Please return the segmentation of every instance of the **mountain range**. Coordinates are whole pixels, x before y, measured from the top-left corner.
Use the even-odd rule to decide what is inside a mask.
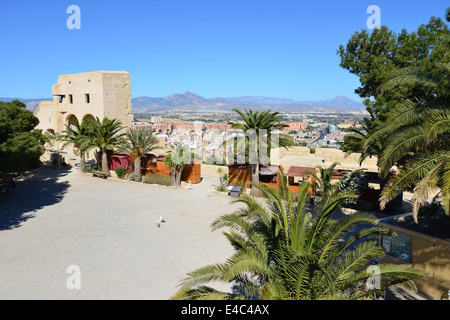
[[[290,99],[258,96],[224,97],[218,97],[209,99],[188,91],[182,94],[171,94],[165,97],[149,97],[145,96],[132,99],[132,103],[133,113],[141,114],[162,111],[195,112],[219,112],[230,111],[235,108],[250,108],[256,111],[271,109],[272,111],[297,113],[308,112],[326,113],[331,112],[365,112],[365,106],[344,96],[339,96],[333,99],[312,101],[298,101]],[[52,99],[45,98],[35,99],[23,99],[17,98],[27,104],[27,109],[34,111],[41,101],[51,101]],[[0,101],[13,101],[15,98],[0,98]]]
[[[333,99],[313,101],[297,101],[290,99],[256,96],[226,97],[220,97],[208,99],[188,91],[182,94],[172,94],[165,97],[156,98],[148,97],[140,97],[132,99],[133,113],[145,113],[168,110],[175,111],[195,111],[199,112],[224,111],[230,111],[234,108],[251,108],[254,110],[260,110],[271,109],[272,111],[287,112],[365,112],[365,106],[344,96],[339,96]]]

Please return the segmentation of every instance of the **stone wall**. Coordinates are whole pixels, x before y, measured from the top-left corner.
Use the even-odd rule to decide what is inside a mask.
[[[337,149],[325,148],[319,148],[315,150],[315,154],[311,154],[309,148],[305,147],[296,147],[271,149],[271,163],[274,165],[282,165],[286,172],[292,165],[314,167],[319,165],[325,167],[329,166],[335,162],[339,162],[338,169],[345,169],[349,170],[364,169],[371,171],[378,172],[377,161],[376,157],[369,158],[364,161],[360,167],[359,160],[360,154],[358,153],[351,154],[347,156],[343,151]]]
[[[222,170],[224,174],[228,174],[228,166],[222,166],[212,165],[202,164],[201,171],[203,176],[204,175],[213,175],[219,177],[219,175],[217,172],[219,168],[222,168]]]

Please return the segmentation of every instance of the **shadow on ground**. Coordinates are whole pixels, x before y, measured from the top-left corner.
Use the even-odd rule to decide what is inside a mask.
[[[15,192],[0,196],[0,231],[11,230],[19,227],[27,220],[35,217],[35,213],[44,207],[54,205],[62,200],[70,185],[67,181],[58,181],[59,178],[66,176],[70,172],[70,168],[59,170],[52,167],[42,167],[42,168],[24,173],[19,178],[15,179],[16,185]]]

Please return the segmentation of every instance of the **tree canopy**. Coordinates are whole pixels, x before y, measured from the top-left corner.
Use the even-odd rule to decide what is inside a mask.
[[[345,46],[341,45],[337,53],[341,59],[340,66],[359,77],[360,86],[354,91],[363,99],[371,118],[364,118],[362,131],[346,136],[343,148],[345,152],[358,152],[363,154],[362,160],[368,156],[379,156],[383,148],[382,143],[387,137],[382,135],[376,140],[372,140],[370,145],[362,148],[361,143],[367,133],[381,123],[387,120],[390,111],[397,105],[408,99],[413,100],[417,97],[432,99],[433,93],[418,83],[410,82],[383,92],[379,90],[380,86],[391,78],[393,70],[401,70],[407,68],[415,68],[422,73],[434,68],[435,64],[448,62],[450,58],[448,37],[450,33],[448,25],[440,18],[432,17],[427,24],[420,25],[416,31],[409,32],[404,28],[400,33],[396,33],[384,26],[371,32],[362,30],[353,34]],[[450,22],[450,9],[447,10],[446,20]]]
[[[26,109],[26,105],[22,101],[15,100],[11,102],[4,102],[0,101],[0,172],[8,173],[15,172],[21,172],[31,167],[39,166],[40,161],[39,159],[43,152],[43,149],[39,142],[39,132],[35,131],[35,127],[39,124],[39,120],[34,116],[32,112]]]
[[[403,191],[414,191],[413,208],[416,220],[420,205],[428,201],[431,196],[437,192],[446,213],[450,215],[450,157],[449,153],[450,139],[449,133],[450,103],[450,29],[442,19],[432,17],[428,24],[419,26],[416,32],[409,33],[404,29],[399,35],[384,27],[371,33],[364,31],[355,33],[349,41],[346,47],[341,46],[338,53],[341,57],[341,66],[360,77],[361,86],[355,90],[362,98],[366,98],[365,103],[371,118],[365,118],[362,124],[364,130],[356,130],[345,139],[343,148],[347,153],[362,152],[361,161],[367,156],[377,155],[381,178],[390,179],[382,191],[381,208]],[[450,22],[450,7],[446,12],[446,20]]]

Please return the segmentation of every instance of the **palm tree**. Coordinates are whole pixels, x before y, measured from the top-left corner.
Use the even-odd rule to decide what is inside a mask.
[[[380,200],[382,208],[404,190],[414,189],[414,195],[412,200],[414,216],[416,221],[420,206],[427,201],[434,192],[440,195],[445,212],[450,215],[450,84],[448,80],[450,76],[450,63],[440,63],[435,66],[436,70],[430,70],[424,71],[417,68],[412,68],[394,71],[388,81],[380,87],[380,92],[404,85],[414,85],[420,88],[419,92],[428,93],[414,100],[407,100],[397,105],[391,112],[386,122],[379,126],[364,142],[362,146],[366,146],[383,134],[389,137],[385,142],[384,147],[378,162],[382,177],[393,175],[383,190]],[[398,169],[393,173],[394,168]]]
[[[65,125],[66,128],[58,138],[58,140],[63,141],[62,149],[64,149],[70,145],[74,145],[80,155],[80,169],[82,172],[85,167],[85,153],[89,150],[84,142],[88,137],[88,130],[89,122],[85,122],[81,124],[77,121],[70,125]]]
[[[120,121],[116,119],[109,119],[105,117],[102,121],[97,117],[95,121],[91,121],[88,127],[88,131],[86,137],[82,140],[81,147],[85,150],[90,150],[94,148],[99,148],[102,154],[102,170],[104,174],[109,174],[109,168],[108,164],[107,151],[116,148],[116,146],[121,145],[123,136],[120,132],[123,128]]]
[[[171,172],[172,186],[181,186],[181,180],[183,171],[186,166],[192,164],[193,158],[193,154],[191,151],[189,146],[184,145],[180,143],[177,143],[172,150],[169,151],[165,158],[164,162],[169,168]]]
[[[335,193],[311,211],[308,207],[308,184],[304,181],[297,196],[292,195],[284,177],[280,177],[280,188],[276,189],[255,186],[260,190],[266,203],[257,200],[253,197],[245,195],[234,201],[244,205],[240,210],[232,214],[224,215],[212,223],[213,230],[224,228],[230,229],[224,234],[234,248],[234,253],[226,262],[205,266],[190,272],[180,285],[180,289],[171,299],[238,299],[259,298],[264,300],[273,299],[303,299],[307,300],[328,299],[361,299],[370,297],[376,292],[377,288],[366,291],[357,289],[359,284],[371,278],[371,274],[368,268],[374,261],[383,255],[383,249],[374,237],[390,232],[386,229],[379,227],[374,216],[364,213],[359,213],[336,220],[331,219],[333,211],[345,200],[355,195],[347,193]],[[412,281],[421,277],[423,273],[404,265],[379,265],[378,271],[382,280],[377,290],[383,290],[395,284],[413,285]],[[241,288],[240,292],[222,292],[206,285],[212,282],[220,282],[228,284],[238,284]],[[354,226],[365,223],[366,227],[357,231],[351,231]]]
[[[53,140],[55,140],[55,136],[51,133],[47,131],[45,132],[44,133],[42,129],[36,129],[38,130],[34,130],[33,132],[37,138],[39,143],[42,148],[45,148],[45,145],[48,144],[51,146],[53,146]]]
[[[350,133],[344,137],[344,141],[341,145],[341,150],[344,151],[348,155],[352,153],[360,153],[359,164],[362,165],[363,161],[369,157],[370,158],[373,156],[377,156],[381,153],[382,149],[382,142],[385,137],[380,137],[376,140],[374,139],[370,144],[366,145],[363,150],[361,146],[371,132],[375,129],[376,126],[380,124],[380,120],[376,117],[372,109],[367,108],[371,118],[364,117],[362,121],[359,121],[361,128],[350,128]]]
[[[145,129],[137,131],[136,129],[129,128],[124,137],[123,144],[121,147],[122,150],[129,152],[133,154],[135,159],[134,162],[134,178],[137,183],[141,180],[141,161],[142,157],[154,150],[159,148],[158,145],[158,139],[154,136],[153,136],[149,130]]]
[[[304,173],[311,175],[315,180],[314,186],[317,190],[323,199],[329,199],[332,192],[336,191],[338,185],[332,185],[332,180],[333,172],[335,168],[340,163],[334,162],[330,167],[326,168],[320,166],[316,166],[316,168],[319,172],[319,174],[315,171],[308,170]]]
[[[284,147],[286,148],[295,145],[292,138],[285,134],[272,132],[276,130],[281,130],[288,126],[280,122],[282,116],[277,112],[272,113],[271,110],[261,112],[249,110],[242,111],[238,109],[232,109],[241,116],[242,122],[237,122],[231,123],[233,129],[236,129],[253,136],[253,141],[247,136],[245,140],[245,150],[248,150],[248,154],[249,162],[252,162],[252,183],[259,187],[259,164],[261,163],[260,152],[264,147],[267,152],[267,154],[270,158],[270,150],[274,147]],[[276,136],[278,139],[278,146],[272,146],[272,136]],[[251,192],[254,196],[257,192],[257,188],[252,188]],[[266,163],[268,159],[264,159]]]

